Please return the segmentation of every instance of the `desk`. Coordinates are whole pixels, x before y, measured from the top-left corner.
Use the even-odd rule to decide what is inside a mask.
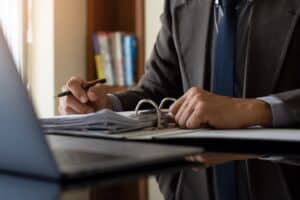
[[[98,180],[91,182],[89,180],[75,183],[62,184],[57,182],[50,181],[39,179],[34,179],[29,177],[17,176],[12,174],[0,173],[0,199],[11,200],[72,200],[105,200],[116,199],[120,200],[135,199],[142,199],[138,195],[138,191],[128,191],[125,192],[127,196],[124,196],[124,191],[120,193],[120,188],[125,189],[124,184],[130,190],[130,185],[135,184],[133,183],[142,178],[147,178],[147,175],[135,175],[131,174],[127,176],[119,177],[115,177],[112,179]],[[176,169],[180,171],[180,168]]]
[[[52,182],[44,180],[36,179],[28,178],[30,177],[15,176],[11,174],[1,173],[0,171],[0,195],[1,199],[12,200],[22,200],[24,199],[37,200],[101,200],[116,199],[120,200],[135,199],[141,199],[137,197],[138,191],[131,191],[131,196],[122,196],[122,193],[116,194],[116,192],[112,193],[112,191],[117,191],[123,185],[129,185],[141,178],[145,178],[153,174],[151,173],[146,173],[142,175],[134,174],[129,174],[125,176],[119,177],[115,177],[111,179],[99,180],[93,180],[93,182],[83,181],[79,183],[73,184],[60,184],[56,182]],[[165,171],[156,172],[160,174],[172,173],[172,172],[164,170]],[[180,170],[183,169],[179,167],[175,170]]]
[[[90,184],[85,185],[85,184],[73,186],[63,185],[54,182],[50,182],[43,180],[32,179],[27,177],[23,177],[10,175],[6,174],[0,174],[0,193],[1,199],[12,200],[22,200],[26,199],[31,200],[85,200],[112,199],[112,197],[120,199],[130,199],[131,196],[126,197],[113,194],[109,191],[116,191],[121,185],[127,184],[131,184],[135,179],[128,180],[126,179],[121,179],[117,181],[111,182],[101,182],[100,179],[98,183]],[[132,194],[133,196],[136,194]]]
[[[32,177],[0,172],[0,199],[11,200],[22,200],[26,199],[33,200],[102,200],[141,200],[146,198],[140,196],[140,192],[132,189],[132,185],[135,185],[138,180],[144,179],[159,174],[172,173],[180,170],[188,166],[193,166],[188,163],[186,165],[176,166],[172,168],[157,169],[145,171],[145,170],[130,172],[130,174],[118,174],[114,176],[80,180],[73,182],[62,183],[43,179],[32,178]]]
[[[133,182],[140,179],[142,177],[144,178],[153,175],[153,171],[146,172],[142,170],[141,172],[132,172],[136,174],[130,174],[120,175],[113,177],[106,178],[105,180],[96,180],[90,181],[88,180],[75,183],[61,184],[44,180],[32,179],[28,177],[15,176],[7,174],[0,174],[0,195],[1,199],[16,200],[26,199],[35,200],[41,200],[39,199],[48,200],[91,200],[106,199],[104,200],[112,199],[112,193],[115,200],[116,199],[124,200],[131,199],[136,199],[141,200],[138,196],[138,191],[130,191],[129,195],[123,195],[123,193],[118,193],[121,185],[129,185]],[[277,155],[283,155],[281,154],[289,155],[289,151],[284,148],[279,148],[282,146],[278,146],[274,149]],[[170,169],[156,169],[154,173],[158,174],[171,173]],[[180,170],[184,167],[195,167],[188,164],[185,166],[174,166],[173,171]],[[297,150],[298,148],[299,140],[298,143],[288,144],[294,146],[289,150]],[[241,145],[239,145],[239,152],[247,152],[248,148],[242,149],[241,151]],[[208,147],[210,143],[212,148],[218,145],[206,141]],[[265,150],[267,144],[263,143],[258,146],[265,147],[260,150]],[[250,141],[248,147],[253,146],[253,142],[257,145],[256,141]],[[291,151],[293,156],[294,154],[299,151]],[[227,144],[228,141],[219,141],[222,142]],[[273,142],[269,144],[273,147],[274,143]],[[232,143],[231,146],[235,146]],[[121,190],[124,190],[123,186]],[[242,142],[238,140],[237,142]],[[274,156],[276,156],[273,151]]]

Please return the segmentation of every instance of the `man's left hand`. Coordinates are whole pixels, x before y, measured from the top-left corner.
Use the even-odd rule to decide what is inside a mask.
[[[216,95],[198,88],[192,88],[171,106],[170,110],[175,120],[180,126],[182,128],[188,128],[193,129],[200,128],[207,125],[220,129],[234,129],[243,128],[255,125],[270,126],[272,123],[272,115],[271,110],[268,104],[260,100],[254,99],[242,99]]]

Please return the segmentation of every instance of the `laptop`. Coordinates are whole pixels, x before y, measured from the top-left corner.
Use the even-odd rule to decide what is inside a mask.
[[[196,154],[203,151],[199,148],[194,148],[155,144],[106,140],[86,138],[47,135],[43,133],[26,90],[18,73],[3,33],[0,26],[0,129],[0,170],[14,173],[23,174],[56,180],[65,179],[80,179],[84,177],[91,177],[112,174],[118,174],[138,171],[150,169],[161,166],[170,166],[183,161],[185,156]]]

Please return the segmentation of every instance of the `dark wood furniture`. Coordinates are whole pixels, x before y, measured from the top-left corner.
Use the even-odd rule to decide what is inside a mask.
[[[92,36],[95,32],[100,31],[105,31],[109,32],[114,31],[122,31],[126,32],[133,33],[137,36],[138,42],[138,50],[137,73],[137,81],[141,78],[144,73],[145,54],[145,50],[144,15],[144,0],[88,0],[87,11],[87,67],[87,79],[90,80],[95,79],[96,75],[94,55],[92,41]],[[123,89],[125,88],[119,87],[112,87],[113,90]]]

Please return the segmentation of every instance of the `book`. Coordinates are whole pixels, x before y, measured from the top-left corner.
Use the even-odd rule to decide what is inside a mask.
[[[112,53],[114,68],[115,76],[116,80],[116,84],[120,86],[125,86],[124,73],[123,57],[122,44],[122,33],[120,32],[116,32],[111,34],[112,40]]]
[[[97,75],[97,79],[104,79],[105,77],[104,67],[103,62],[103,58],[100,52],[100,48],[98,40],[98,38],[97,34],[94,34],[93,37],[93,42],[95,58],[96,69]]]
[[[97,71],[97,78],[99,79],[106,78],[107,84],[111,86],[115,85],[131,87],[135,85],[135,77],[137,65],[137,39],[135,35],[131,34],[125,34],[121,32],[97,32],[93,38],[93,42],[95,54],[96,67]]]
[[[114,75],[112,59],[111,52],[111,45],[108,33],[100,32],[96,35],[98,35],[98,41],[100,48],[100,53],[102,56],[103,60],[103,64],[105,77],[107,81],[107,85],[111,85],[111,86],[116,84],[115,82]]]
[[[123,44],[124,60],[125,82],[126,86],[130,87],[134,85],[135,83],[135,72],[136,68],[137,50],[137,40],[135,36],[133,35],[124,35],[123,40]]]

